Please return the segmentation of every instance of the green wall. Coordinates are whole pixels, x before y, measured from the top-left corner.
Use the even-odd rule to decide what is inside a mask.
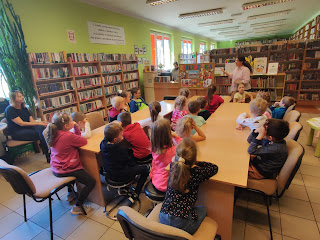
[[[181,50],[181,37],[192,39],[193,51],[199,51],[199,47],[200,41],[205,41],[207,50],[213,40],[203,37],[194,35],[137,19],[79,2],[78,0],[11,0],[17,14],[20,15],[28,52],[55,52],[59,51],[89,53],[97,53],[101,52],[110,53],[134,53],[134,45],[138,45],[140,48],[145,44],[147,48],[147,55],[138,55],[138,57],[145,57],[151,60],[151,50],[150,31],[154,31],[168,33],[171,38],[171,48],[174,61],[178,61],[178,56]],[[87,21],[97,22],[112,25],[123,27],[125,32],[126,45],[114,45],[94,44],[90,43],[88,34]],[[67,30],[74,30],[76,37],[76,43],[69,43],[67,37]],[[140,67],[140,79],[142,79],[142,64]]]

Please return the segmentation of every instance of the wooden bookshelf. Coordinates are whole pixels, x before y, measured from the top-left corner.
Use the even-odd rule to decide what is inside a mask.
[[[122,89],[129,90],[134,87],[140,87],[138,65],[137,57],[133,54],[85,54],[73,53],[67,54],[60,52],[63,57],[62,62],[48,62],[49,58],[46,52],[43,56],[40,54],[30,54],[29,59],[33,81],[40,107],[38,110],[38,114],[43,120],[50,121],[53,115],[56,111],[64,111],[70,113],[77,111],[87,113],[95,111],[100,112],[106,120],[106,113],[111,106],[111,98],[115,96],[118,90]],[[68,100],[60,104],[62,96]],[[54,57],[60,53],[53,54]],[[45,63],[42,59],[46,59]],[[38,59],[40,55],[42,58]]]
[[[289,38],[292,40],[302,40],[300,39],[307,40],[311,40],[320,38],[320,15],[313,19],[300,29],[296,32]]]

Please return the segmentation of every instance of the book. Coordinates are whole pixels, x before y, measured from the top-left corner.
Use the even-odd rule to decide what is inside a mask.
[[[255,58],[254,61],[253,73],[254,75],[257,74],[266,74],[267,66],[267,61],[268,61],[266,57],[261,57],[263,58]]]
[[[278,71],[279,63],[269,63],[268,66],[268,73],[266,74],[275,75],[279,72]]]

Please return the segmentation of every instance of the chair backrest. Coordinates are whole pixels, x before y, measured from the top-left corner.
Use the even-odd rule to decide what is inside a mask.
[[[164,100],[175,100],[177,96],[164,96]]]
[[[93,130],[102,126],[105,125],[104,119],[101,113],[97,112],[86,113],[86,118],[87,118],[89,123],[90,123],[91,130]]]
[[[253,99],[255,99],[257,95],[257,92],[249,92],[247,93],[251,95]]]
[[[158,240],[181,240],[194,239],[192,235],[180,229],[179,229],[153,221],[149,220],[131,208],[126,206],[123,206],[118,209],[117,218],[123,230],[126,237],[130,239],[149,240],[149,239]]]
[[[284,115],[283,120],[286,116],[287,118],[287,116],[291,111],[295,109],[296,104],[294,104],[289,107],[287,109]]]
[[[303,128],[303,126],[298,122],[290,122],[289,125],[289,129],[290,129],[289,133],[285,139],[286,140],[292,139],[293,140],[297,141],[299,137],[300,133]]]
[[[301,164],[302,158],[304,154],[304,148],[297,142],[293,140],[290,139],[286,141],[286,142],[288,150],[288,157],[277,178],[278,186],[277,192],[279,197],[281,197],[284,193],[286,189],[288,189],[293,179]]]
[[[12,165],[7,164],[6,162],[0,159],[0,172],[4,177],[10,184],[16,193],[21,194],[26,194],[30,196],[36,192],[36,188],[28,174],[20,168]]]

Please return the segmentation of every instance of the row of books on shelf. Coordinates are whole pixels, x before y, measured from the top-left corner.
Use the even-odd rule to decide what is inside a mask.
[[[299,42],[285,42],[282,44],[276,44],[270,45],[270,50],[273,51],[283,50],[298,49],[304,49],[305,47],[305,42],[303,41]]]
[[[304,69],[320,69],[320,61],[317,62],[317,61],[313,62],[308,62],[304,63]]]
[[[285,61],[302,60],[303,58],[303,53],[291,53],[287,54],[287,53],[278,52],[276,53],[271,53],[269,59],[269,61]]]
[[[94,101],[89,102],[82,104],[80,104],[80,110],[81,112],[85,112],[92,111],[96,109],[104,107],[103,106],[103,104],[101,100],[96,100]]]
[[[73,67],[74,75],[75,76],[88,75],[92,74],[96,74],[98,73],[97,66],[82,66],[80,67]]]
[[[121,57],[122,57],[122,61],[136,61],[137,59],[136,55],[134,54],[122,54]]]
[[[121,82],[121,75],[106,75],[108,76],[104,76],[103,81],[104,84],[110,84],[114,83]]]
[[[227,77],[222,77],[216,76],[214,80],[214,84],[230,84],[231,86],[231,79]]]
[[[320,97],[320,94],[310,93],[300,93],[299,96],[299,100],[302,101],[319,101]]]
[[[37,80],[42,80],[58,78],[62,78],[69,77],[69,71],[67,67],[62,67],[58,68],[33,68],[33,73]]]
[[[73,90],[74,88],[73,82],[71,81],[64,81],[66,82],[61,82],[46,84],[37,85],[37,87],[39,95],[43,95],[43,94],[55,92],[60,91],[69,90]]]
[[[320,80],[320,72],[316,71],[317,72],[307,72],[309,73],[304,72],[303,75],[303,80]]]
[[[111,100],[113,97],[114,96],[109,96],[108,98],[106,95],[106,100],[107,106],[111,105]]]
[[[69,93],[64,95],[51,98],[48,98],[40,101],[42,110],[46,110],[48,108],[52,108],[59,107],[63,105],[70,104],[68,103],[72,103],[75,101],[73,93]]]
[[[256,44],[254,45],[261,44],[271,44],[278,41],[285,41],[289,39],[286,38],[276,38],[278,39],[273,39],[257,40],[243,41],[239,42],[235,42],[235,47],[239,47],[244,45],[248,45],[252,44],[250,45]]]
[[[289,83],[291,84],[286,84],[285,86],[285,90],[297,90],[298,88],[298,83]]]
[[[122,85],[115,85],[111,86],[105,87],[105,95],[108,95],[116,93],[120,90],[122,90]]]
[[[281,72],[288,71],[297,70],[301,70],[302,66],[302,63],[300,62],[298,63],[288,63],[290,64],[284,63],[280,63],[278,67],[278,70]]]
[[[285,80],[287,81],[300,80],[300,72],[298,73],[287,73],[286,75],[286,79]]]
[[[52,122],[52,118],[55,113],[60,112],[66,113],[70,115],[71,113],[76,112],[78,111],[76,106],[71,107],[67,108],[66,108],[60,111],[56,111],[45,114],[44,115],[46,121],[48,122]]]
[[[238,49],[238,53],[247,53],[264,52],[268,52],[268,45],[262,45],[260,46],[245,46],[241,47]]]
[[[306,51],[306,59],[309,58],[320,58],[320,51]]]
[[[123,64],[122,66],[122,70],[125,71],[131,71],[138,70],[138,63],[133,63],[135,64]]]
[[[307,48],[310,49],[319,49],[320,47],[320,40],[318,39],[319,40],[309,41],[307,43]]]
[[[171,81],[171,77],[169,76],[156,76],[154,82],[161,83],[169,83]]]
[[[66,55],[71,58],[71,62],[82,62],[101,61],[126,61],[134,61],[137,59],[135,54],[114,54],[96,53],[70,53]]]
[[[67,56],[64,50],[63,52],[53,53],[46,52],[42,53],[30,53],[28,54],[29,60],[32,64],[42,64],[47,63],[45,64],[52,63],[66,63],[67,61]]]
[[[232,60],[236,60],[236,58],[225,57],[213,58],[216,56],[212,56],[212,62],[216,63],[217,64],[225,64],[226,60],[228,59]]]
[[[229,94],[231,91],[231,86],[216,85],[218,86],[216,86],[217,88],[217,93],[220,95],[229,95]]]
[[[236,54],[236,48],[226,48],[222,49],[214,49],[210,51],[210,55],[214,55],[227,54]]]
[[[300,90],[313,90],[320,91],[319,88],[320,90],[320,83],[314,82],[302,82]]]
[[[78,89],[94,86],[101,85],[101,78],[99,77],[95,77],[93,78],[88,78],[76,80],[76,86]]]
[[[102,90],[102,88],[98,88],[90,90],[79,92],[78,91],[79,101],[87,100],[93,98],[98,97],[103,95]]]
[[[119,64],[115,64],[117,65],[102,65],[101,68],[102,73],[110,73],[121,72],[121,65]]]
[[[276,87],[276,79],[274,77],[270,77],[264,78],[259,77],[257,78],[252,78],[251,81],[251,86],[254,88],[263,88]]]
[[[138,81],[132,81],[134,82],[125,83],[124,85],[126,90],[129,90],[130,89],[139,87],[139,85]]]
[[[131,80],[138,79],[138,73],[136,72],[132,72],[134,73],[129,73],[123,74],[123,80],[126,81]]]

